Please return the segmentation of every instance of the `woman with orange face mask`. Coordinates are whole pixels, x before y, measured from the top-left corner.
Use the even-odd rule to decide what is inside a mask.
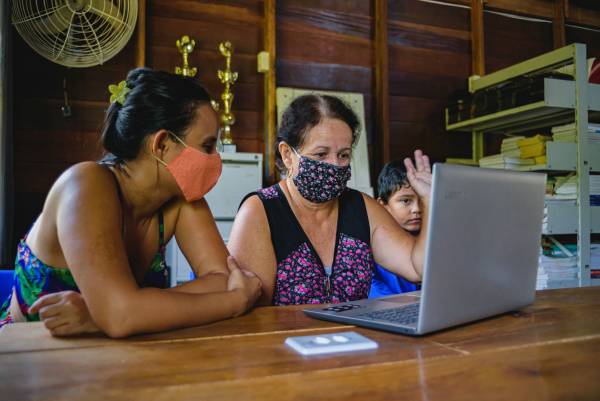
[[[121,337],[144,332],[153,332],[201,324],[238,315],[253,305],[260,293],[260,281],[251,273],[240,269],[228,254],[203,196],[216,184],[221,172],[221,160],[216,150],[218,119],[210,104],[210,96],[195,80],[149,69],[137,69],[129,73],[127,80],[111,88],[113,94],[102,134],[102,143],[108,154],[101,162],[84,162],[72,166],[61,175],[50,190],[41,213],[18,246],[13,292],[0,311],[0,325],[20,321],[42,320],[54,335],[68,335],[101,330],[111,337]],[[165,261],[165,245],[173,235],[199,279],[168,289],[168,271]]]

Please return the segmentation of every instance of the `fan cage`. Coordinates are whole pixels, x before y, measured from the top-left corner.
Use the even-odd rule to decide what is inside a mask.
[[[103,64],[121,51],[132,36],[137,20],[138,0],[12,0],[12,23],[26,43],[42,56],[53,62],[70,67],[88,67]]]

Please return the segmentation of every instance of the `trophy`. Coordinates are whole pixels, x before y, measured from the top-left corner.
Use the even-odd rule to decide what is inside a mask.
[[[197,67],[189,67],[188,56],[193,52],[195,45],[195,41],[185,34],[182,38],[176,41],[176,45],[179,51],[183,57],[183,67],[175,67],[175,74],[180,75],[191,77],[195,76],[197,72]]]
[[[223,109],[220,116],[222,127],[222,133],[221,144],[223,152],[236,152],[236,146],[233,142],[231,135],[231,127],[235,122],[235,118],[231,110],[232,103],[234,98],[231,88],[238,78],[238,73],[231,71],[231,59],[233,51],[233,47],[231,43],[227,41],[219,44],[219,50],[226,60],[225,70],[218,70],[218,77],[221,83],[225,86],[224,91],[221,95]]]

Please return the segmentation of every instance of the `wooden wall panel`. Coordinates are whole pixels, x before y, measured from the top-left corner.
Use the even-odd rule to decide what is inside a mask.
[[[551,21],[554,15],[554,0],[485,0],[485,10],[521,15],[526,17],[541,18]],[[597,0],[568,0],[568,14],[565,21],[568,23],[596,28],[600,26],[600,6]],[[469,6],[472,0],[442,0],[446,3],[452,3],[465,6]]]
[[[552,24],[548,22],[535,22],[515,19],[495,14],[484,13],[485,37],[486,59],[486,72],[491,73],[505,67],[550,51],[554,49],[553,42],[553,33]]]
[[[600,58],[600,27],[595,31],[587,29],[577,28],[567,25],[565,29],[566,33],[566,43],[585,43],[587,48],[588,57],[593,57]],[[600,7],[600,3],[598,6]]]
[[[372,132],[373,86],[374,75],[373,20],[373,11],[370,2],[358,0],[346,1],[313,1],[290,0],[277,2],[277,86],[356,92],[364,94],[366,107],[366,131],[369,138]]]
[[[444,117],[443,110],[449,98],[456,92],[465,88],[465,79],[470,73],[471,64],[468,10],[421,2],[417,0],[394,0],[389,3],[390,97],[390,143],[392,160],[412,155],[415,148],[421,148],[435,161],[442,161],[449,157],[465,157],[470,150],[469,137],[462,134],[446,134],[444,127]]]
[[[174,44],[184,33],[195,39],[196,47],[190,58],[190,64],[198,68],[198,77],[215,99],[219,99],[223,88],[217,77],[217,71],[224,68],[225,60],[218,51],[218,43],[228,40],[233,44],[232,70],[239,72],[237,81],[233,87],[234,96],[233,111],[237,121],[232,128],[232,135],[239,151],[261,153],[264,145],[263,134],[263,89],[262,76],[257,72],[256,55],[262,48],[263,2],[258,0],[238,1],[233,0],[219,1],[185,1],[155,0],[150,2],[151,19],[149,37],[150,46],[149,57],[154,68],[171,71],[183,61]]]
[[[47,192],[60,173],[73,164],[83,160],[96,159],[102,155],[99,143],[99,131],[108,102],[108,85],[123,79],[127,70],[133,65],[134,44],[130,42],[122,52],[102,66],[83,69],[69,69],[53,63],[39,56],[13,31],[13,54],[15,67],[13,71],[14,99],[13,107],[14,145],[14,163],[15,191],[14,195],[15,213],[13,236],[13,249],[16,249],[16,241],[24,234],[41,210]],[[66,76],[67,86],[72,115],[64,118],[60,109],[63,104],[63,80]]]

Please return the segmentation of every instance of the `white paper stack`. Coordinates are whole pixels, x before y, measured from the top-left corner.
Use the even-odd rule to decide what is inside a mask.
[[[552,194],[546,194],[546,200],[577,200],[577,180],[578,178],[575,174],[562,177],[555,177],[555,182]],[[600,205],[600,175],[589,175],[589,191],[591,203],[592,206]]]
[[[487,168],[509,169],[514,170],[518,170],[522,169],[526,166],[531,166],[535,164],[534,158],[522,159],[518,157],[513,157],[507,156],[503,154],[497,154],[495,155],[487,156],[480,159],[479,162],[480,167]]]
[[[540,255],[536,289],[577,287],[578,285],[578,279],[577,256],[575,255],[568,257],[559,257]]]
[[[552,134],[553,141],[560,142],[576,142],[577,133],[576,132],[575,124],[571,123],[566,125],[553,127],[552,130]],[[588,140],[592,142],[600,142],[600,124],[588,123]]]

